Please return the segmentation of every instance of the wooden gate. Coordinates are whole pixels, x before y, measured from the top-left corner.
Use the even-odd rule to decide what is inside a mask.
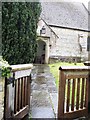
[[[89,71],[90,73],[90,68],[85,66],[81,67],[76,67],[78,66],[73,67],[69,66],[71,67],[61,67],[59,68],[60,72],[59,86],[59,90],[58,107],[58,118],[77,118],[85,116],[87,117],[88,115],[88,107],[90,100],[89,93],[90,95],[90,76]]]
[[[11,67],[12,71],[11,76],[10,78],[5,78],[5,92],[4,107],[4,118],[5,120],[9,118],[22,118],[26,115],[28,114],[30,106],[30,87],[31,77],[31,73],[32,65],[30,64],[25,64],[23,65],[12,65]]]

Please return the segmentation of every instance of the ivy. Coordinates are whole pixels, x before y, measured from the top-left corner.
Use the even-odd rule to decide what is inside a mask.
[[[11,70],[8,68],[4,67],[3,66],[1,70],[2,72],[1,71],[2,75],[1,73],[2,77],[8,77],[9,78],[11,74]]]
[[[41,10],[41,6],[39,2],[3,2],[2,5],[2,55],[4,59],[8,61],[9,64],[24,64],[29,63],[34,61],[36,50],[37,45],[36,43],[37,35],[36,31],[37,29],[37,25]]]

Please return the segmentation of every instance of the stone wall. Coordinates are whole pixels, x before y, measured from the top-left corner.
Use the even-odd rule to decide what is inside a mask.
[[[54,60],[57,58],[62,61],[62,60],[67,61],[71,60],[74,61],[84,61],[88,60],[87,42],[88,34],[90,33],[82,31],[70,29],[57,27],[50,27],[42,20],[39,21],[39,22],[37,31],[38,35],[42,37],[45,42],[47,39],[45,41],[45,37],[49,37],[48,42],[49,42],[48,51],[47,51],[51,62],[51,59]],[[44,25],[45,30],[46,28],[45,34],[40,34],[40,30],[41,30]],[[46,44],[47,46],[47,43]]]
[[[49,58],[49,63],[64,62],[74,63],[81,62],[81,58],[80,57],[76,57],[64,56],[53,56]]]
[[[88,32],[81,31],[77,30],[67,29],[63,28],[51,27],[55,32],[58,36],[60,38],[56,39],[56,43],[52,44],[51,48],[50,49],[50,54],[49,54],[51,58],[54,56],[61,58],[59,59],[63,58],[64,55],[64,59],[66,56],[66,59],[70,57],[71,58],[81,58],[82,62],[83,61],[88,59],[87,42]]]
[[[3,117],[4,113],[4,80],[0,75],[0,120],[3,120],[4,115]]]
[[[54,32],[51,28],[52,27],[48,27],[50,26],[46,24],[45,21],[41,20],[40,19],[38,23],[37,34],[38,36],[49,37],[53,38],[52,39],[52,42],[54,38],[55,39],[56,38],[56,34]],[[45,32],[44,35],[41,31],[44,26],[45,30]],[[51,41],[50,40],[50,42],[51,42]]]

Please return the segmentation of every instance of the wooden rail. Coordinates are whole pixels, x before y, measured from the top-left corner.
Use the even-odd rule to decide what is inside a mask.
[[[90,89],[90,67],[86,66],[80,66],[82,67],[78,66],[73,67],[69,66],[71,67],[61,67],[59,68],[60,72],[59,83],[59,89],[58,106],[58,118],[76,118],[86,116],[88,116],[88,108],[90,101],[90,91],[89,93]]]
[[[5,120],[9,118],[19,118],[19,119],[24,117],[27,113],[28,114],[30,106],[30,90],[31,74],[32,64],[26,64],[22,65],[12,65],[11,68],[11,77],[9,78],[5,78],[5,92],[4,107],[4,118]]]

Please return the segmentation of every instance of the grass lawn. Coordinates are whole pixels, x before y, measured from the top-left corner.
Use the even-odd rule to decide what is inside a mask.
[[[59,67],[62,66],[84,66],[84,64],[82,63],[77,63],[76,65],[73,63],[59,62],[58,63],[50,64],[49,65],[51,74],[52,73],[56,80],[56,85],[58,88],[59,75]]]

